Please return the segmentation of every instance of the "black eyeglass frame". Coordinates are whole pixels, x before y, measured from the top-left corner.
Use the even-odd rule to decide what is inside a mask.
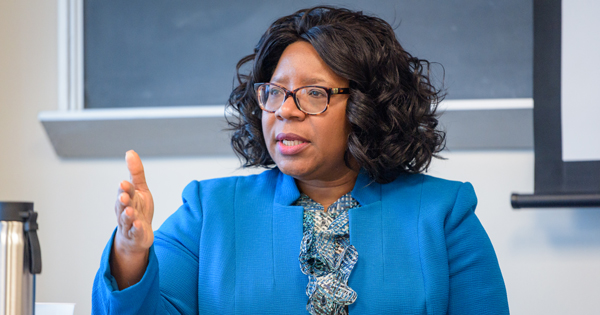
[[[278,109],[281,107],[288,97],[292,97],[297,108],[304,113],[308,115],[319,115],[325,112],[329,107],[330,99],[331,95],[340,94],[350,94],[350,88],[329,88],[321,86],[316,85],[312,85],[304,86],[298,88],[291,91],[280,85],[273,83],[254,83],[254,91],[257,96],[258,103],[260,108],[264,111],[270,113],[275,113],[277,110],[269,110],[262,106],[258,98],[258,88],[264,85],[275,86],[281,89],[285,92],[285,96],[281,104]],[[308,87],[313,87],[320,88],[325,90],[327,94],[327,102],[325,108],[321,112],[315,113],[310,113],[301,108],[297,99],[296,96],[297,91]]]

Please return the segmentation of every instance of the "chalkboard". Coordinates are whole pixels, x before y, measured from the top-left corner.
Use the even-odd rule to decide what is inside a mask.
[[[251,53],[260,36],[276,18],[292,13],[299,9],[319,4],[342,6],[379,16],[392,24],[402,45],[413,55],[442,64],[445,70],[445,85],[449,99],[510,98],[532,98],[533,30],[533,0],[516,0],[392,1],[388,0],[368,1],[301,1],[279,0],[275,1],[169,0],[84,0],[84,62],[85,108],[144,107],[202,105],[225,105],[234,82],[235,66],[240,58]],[[441,66],[433,69],[441,77]]]

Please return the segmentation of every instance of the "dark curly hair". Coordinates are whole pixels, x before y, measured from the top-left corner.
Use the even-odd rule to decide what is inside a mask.
[[[233,133],[231,140],[232,147],[242,161],[243,167],[259,166],[272,167],[274,163],[267,150],[261,126],[262,111],[259,107],[253,88],[254,82],[269,82],[280,57],[287,46],[298,41],[305,41],[311,44],[327,65],[338,75],[349,80],[351,91],[347,103],[346,114],[350,127],[345,161],[349,166],[351,156],[357,161],[359,166],[367,171],[371,179],[380,183],[390,182],[403,173],[419,173],[427,169],[431,161],[445,147],[445,132],[435,129],[438,125],[436,107],[445,95],[431,83],[429,72],[430,65],[428,61],[414,57],[404,50],[396,38],[392,27],[382,19],[346,9],[326,6],[320,6],[298,11],[275,21],[263,35],[255,48],[254,53],[243,58],[237,63],[237,78],[239,85],[233,89],[228,102],[228,123]],[[253,68],[246,74],[242,73],[241,69],[249,65]]]

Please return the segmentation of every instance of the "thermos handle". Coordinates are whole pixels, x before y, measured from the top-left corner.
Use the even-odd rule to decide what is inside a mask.
[[[29,262],[30,272],[33,274],[40,274],[42,269],[41,254],[41,250],[39,240],[37,234],[38,225],[37,222],[37,217],[38,213],[31,210],[22,213],[23,218],[25,218],[24,227],[25,236],[27,240],[29,252]]]

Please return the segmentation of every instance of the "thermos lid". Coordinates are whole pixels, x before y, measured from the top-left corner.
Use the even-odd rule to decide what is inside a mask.
[[[37,224],[37,219],[38,213],[34,211],[32,202],[0,202],[0,221],[19,221],[23,222],[23,230],[26,241],[25,246],[26,257],[28,257],[30,273],[35,274],[41,273],[41,252],[40,245],[37,234],[38,225]]]
[[[34,203],[30,202],[0,202],[0,221],[24,221],[28,218],[23,217],[23,213],[28,213],[30,209],[32,212]]]

